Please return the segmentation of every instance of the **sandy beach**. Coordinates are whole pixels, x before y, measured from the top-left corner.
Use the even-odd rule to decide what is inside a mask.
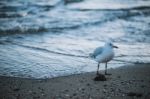
[[[25,78],[9,77],[0,76],[0,99],[150,99],[150,64],[137,64],[133,65],[130,65],[121,67],[114,69],[110,69],[107,71],[113,75],[106,76],[107,80],[105,81],[94,81],[95,76],[96,76],[95,72],[89,73],[80,74],[54,78],[50,79],[29,79]],[[105,71],[101,71],[102,74]]]

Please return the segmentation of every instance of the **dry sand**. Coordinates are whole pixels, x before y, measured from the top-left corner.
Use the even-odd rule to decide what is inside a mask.
[[[95,72],[93,73],[87,73],[56,78],[50,79],[28,79],[22,78],[8,77],[0,76],[0,99],[150,99],[150,64],[137,64],[133,65],[125,66],[115,69],[109,69],[108,73],[112,73],[112,75],[108,76],[106,76],[107,80],[108,81],[94,81],[95,75],[96,77]],[[103,71],[100,72],[103,73]]]

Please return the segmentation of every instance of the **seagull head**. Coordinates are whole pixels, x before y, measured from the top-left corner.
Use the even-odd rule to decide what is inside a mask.
[[[119,48],[116,46],[112,44],[114,43],[110,42],[106,42],[105,46],[113,48]]]

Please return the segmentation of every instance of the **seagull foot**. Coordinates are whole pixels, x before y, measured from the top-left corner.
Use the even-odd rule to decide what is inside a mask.
[[[101,74],[99,73],[98,71],[96,74],[97,76]]]
[[[105,73],[105,75],[111,75],[113,74],[108,73]]]
[[[94,79],[94,81],[106,81],[106,79],[105,75],[101,74],[97,74],[97,75]]]

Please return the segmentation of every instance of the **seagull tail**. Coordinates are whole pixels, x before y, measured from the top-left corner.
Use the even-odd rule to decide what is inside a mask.
[[[90,58],[94,59],[95,57],[93,53],[90,53],[89,56]]]

